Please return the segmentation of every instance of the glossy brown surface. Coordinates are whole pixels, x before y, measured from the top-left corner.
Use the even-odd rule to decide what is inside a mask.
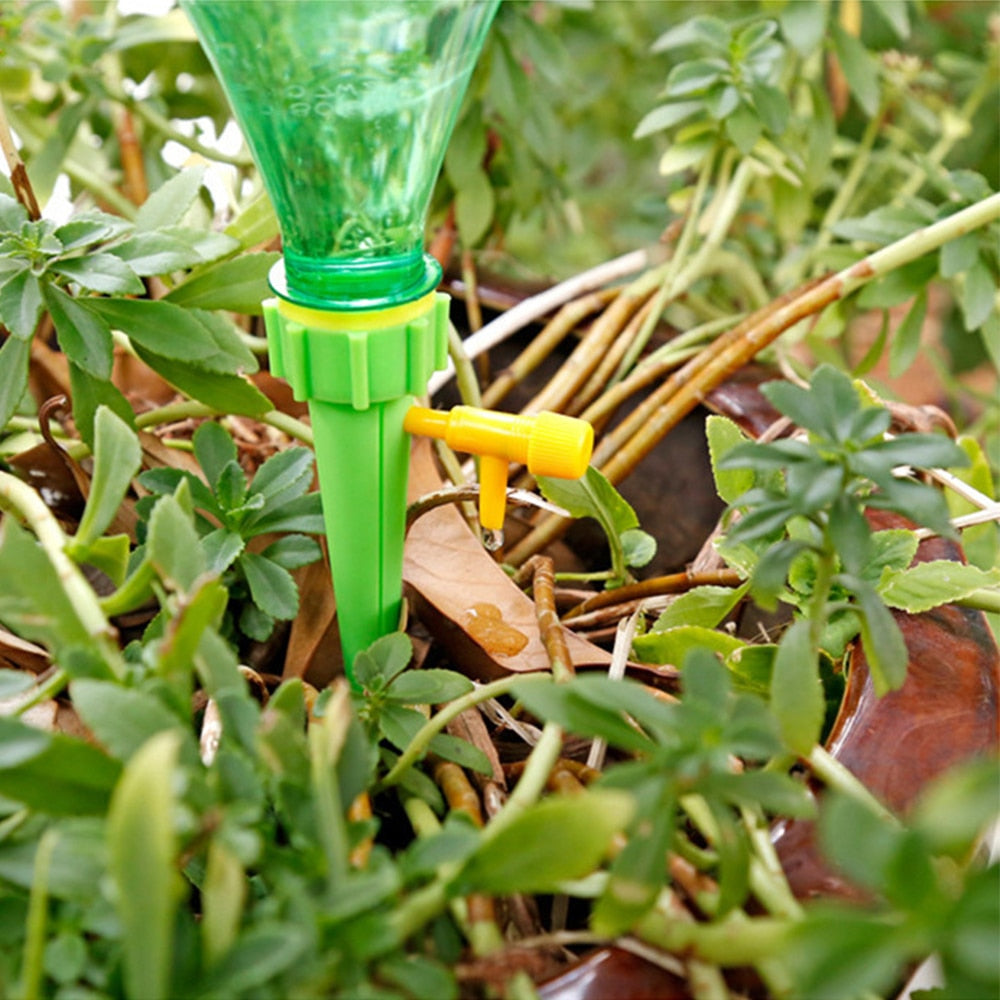
[[[564,972],[537,986],[537,991],[542,1000],[610,1000],[615,997],[624,1000],[689,1000],[691,995],[684,980],[665,969],[629,952],[615,948],[602,948],[590,954]]]
[[[884,804],[903,815],[928,783],[954,765],[998,748],[1000,727],[1000,654],[983,613],[949,604],[918,615],[895,613],[909,651],[908,673],[903,687],[880,698],[875,695],[866,658],[859,647],[855,652],[841,709],[826,746],[833,756],[855,774]],[[853,896],[857,893],[822,861],[817,850],[813,823],[786,820],[775,826],[773,838],[794,892],[802,898],[819,895]],[[961,548],[956,543],[935,537],[920,543],[915,562],[943,559],[962,561]],[[909,526],[898,516],[882,513],[869,517],[875,529]]]

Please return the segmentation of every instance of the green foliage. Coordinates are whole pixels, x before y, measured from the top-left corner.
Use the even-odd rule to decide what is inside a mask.
[[[373,738],[386,740],[398,752],[405,750],[426,721],[424,715],[413,706],[443,704],[467,694],[474,688],[470,680],[462,674],[446,669],[405,670],[412,656],[412,644],[404,633],[395,633],[378,640],[368,649],[358,654],[354,667],[355,682],[362,688],[356,697],[355,710]],[[491,766],[484,753],[467,742],[440,732],[430,742],[429,751],[439,757],[483,773],[490,773]],[[408,777],[413,792],[427,796],[434,802],[440,801],[437,792],[416,774]],[[385,749],[383,758],[389,766],[398,758],[392,749]]]
[[[843,775],[818,815],[825,854],[874,897],[869,907],[798,905],[789,895],[766,834],[771,817],[811,816],[815,805],[788,762],[809,753],[841,703],[843,653],[859,633],[881,690],[899,684],[906,658],[889,607],[915,612],[997,591],[995,526],[963,535],[972,565],[912,563],[914,532],[869,530],[863,511],[884,506],[943,531],[960,508],[896,468],[960,464],[957,451],[943,436],[884,437],[889,419],[834,368],[820,368],[809,388],[777,383],[764,392],[804,435],[752,447],[729,420],[710,420],[708,441],[720,495],[735,512],[720,551],[749,581],[739,588],[701,587],[675,601],[634,648],[639,657],[682,667],[681,700],[662,702],[637,683],[584,675],[563,684],[517,680],[518,708],[568,735],[607,741],[617,762],[582,796],[535,800],[529,778],[482,831],[455,814],[419,834],[398,821],[420,803],[442,811],[442,793],[418,764],[389,789],[379,782],[410,748],[488,774],[480,750],[444,732],[441,714],[481,699],[465,675],[445,668],[410,669],[411,640],[392,634],[357,657],[357,693],[336,684],[308,707],[303,683],[286,679],[261,705],[250,694],[227,636],[262,637],[299,610],[291,571],[317,557],[321,518],[307,450],[290,448],[264,463],[249,482],[228,433],[209,420],[193,438],[203,477],[161,468],[143,473],[139,550],[115,520],[140,464],[132,406],[109,379],[116,344],[135,354],[183,395],[220,413],[263,414],[271,405],[248,379],[258,345],[228,313],[257,314],[278,227],[245,154],[225,155],[207,146],[229,119],[225,100],[180,11],[155,18],[72,12],[44,0],[5,9],[0,91],[45,214],[61,174],[77,211],[65,222],[31,218],[0,179],[0,426],[32,409],[25,395],[33,337],[54,338],[68,361],[74,421],[93,458],[91,491],[74,536],[5,513],[0,531],[0,623],[48,650],[55,668],[40,684],[0,670],[0,692],[15,714],[66,685],[89,741],[0,718],[0,979],[27,996],[458,997],[455,969],[476,937],[463,922],[465,893],[568,892],[595,932],[657,940],[658,921],[691,936],[670,949],[709,965],[750,964],[774,994],[806,997],[890,990],[913,960],[938,952],[952,997],[996,994],[997,868],[976,861],[974,843],[996,814],[996,762],[980,761],[934,784],[903,825],[875,812]],[[850,24],[851,4],[775,3],[667,4],[504,4],[476,73],[435,193],[432,226],[453,212],[461,246],[510,255],[536,276],[585,266],[673,231],[665,319],[680,330],[759,307],[796,284],[990,197],[997,182],[996,48],[982,5],[961,5],[947,17],[895,0],[860,5],[860,24]],[[926,347],[920,336],[943,291],[955,304],[939,352],[943,372],[999,357],[995,224],[893,270],[821,315],[806,344],[844,372],[902,374]],[[550,500],[601,523],[612,549],[608,585],[626,584],[655,546],[608,480],[592,469],[580,484],[543,483]],[[793,615],[779,642],[747,642],[725,628],[749,596]],[[151,195],[139,206],[125,198],[124,112],[138,134]],[[202,168],[175,170],[160,153],[172,142],[235,170],[221,199]],[[676,920],[670,855],[701,877],[696,924]],[[152,603],[157,617],[120,651],[107,619]],[[852,319],[867,311],[883,314],[881,334],[859,360],[849,352]],[[967,479],[992,497],[989,450],[966,438]],[[205,698],[223,723],[217,744],[197,741]],[[375,797],[374,819],[349,820],[348,807],[365,791]],[[99,599],[90,582],[95,568],[116,588]],[[761,945],[750,957],[730,954],[745,936]],[[907,310],[890,336],[889,311]]]
[[[669,73],[663,95],[671,100],[649,112],[636,128],[636,138],[682,125],[675,144],[660,163],[662,174],[699,165],[703,152],[713,149],[712,139],[722,138],[747,155],[762,137],[779,138],[786,128],[791,111],[787,96],[776,84],[786,52],[778,36],[778,22],[761,18],[739,27],[712,16],[700,16],[684,22],[657,38],[651,51],[672,53],[693,48],[699,57],[675,64]]]
[[[643,567],[655,556],[656,543],[652,536],[640,529],[638,519],[634,511],[603,474],[591,465],[581,479],[573,480],[539,477],[538,484],[544,496],[565,509],[574,517],[591,517],[598,521],[609,543],[612,567],[605,577],[608,587],[619,586],[630,580],[629,567]]]
[[[228,589],[231,603],[244,605],[239,612],[233,611],[234,623],[243,634],[255,639],[267,639],[277,620],[294,618],[298,608],[298,592],[290,571],[321,558],[320,546],[306,533],[321,534],[324,529],[319,494],[309,491],[313,478],[313,454],[306,448],[289,448],[266,459],[249,483],[238,461],[236,445],[219,423],[203,422],[193,437],[194,450],[206,480],[178,468],[161,468],[141,473],[139,482],[151,495],[136,506],[152,527],[153,512],[160,509],[154,498],[174,494],[183,483],[188,489],[192,508],[197,512],[196,524],[198,535],[193,551],[202,553],[204,565],[184,573],[189,578],[206,571],[220,576]],[[277,532],[286,533],[259,551],[248,548],[250,540]],[[171,538],[169,559],[182,554],[173,548],[175,541]],[[149,539],[150,559],[156,557]]]
[[[812,648],[811,662],[815,664],[821,635],[834,608],[827,605],[832,594],[851,602],[878,691],[900,686],[905,675],[907,649],[877,590],[888,567],[864,516],[865,509],[893,510],[946,536],[953,535],[945,500],[939,491],[895,471],[908,466],[924,468],[966,465],[967,457],[954,443],[941,435],[913,434],[885,437],[891,417],[885,408],[865,404],[848,377],[828,366],[820,366],[807,388],[784,382],[768,383],[762,390],[775,407],[809,435],[769,443],[745,442],[715,457],[718,470],[744,469],[754,471],[754,485],[732,501],[731,510],[740,514],[728,527],[722,551],[746,546],[757,553],[750,590],[757,602],[772,609],[781,597],[809,611],[813,621],[808,637],[801,628],[790,630],[781,645],[796,643],[797,651],[786,658],[779,649],[779,663],[796,661]],[[796,704],[817,732],[822,713],[814,676],[799,689],[809,708],[795,699],[784,714],[790,724],[798,724]],[[786,579],[798,595],[792,598],[786,589]],[[797,687],[783,687],[784,696]],[[942,590],[939,604],[949,599]]]
[[[60,345],[80,383],[105,396],[112,390],[106,383],[111,374],[113,330],[127,336],[142,358],[170,382],[178,381],[173,363],[181,359],[200,385],[195,397],[217,403],[213,393],[229,390],[233,412],[260,413],[270,407],[265,398],[241,379],[240,373],[256,371],[256,360],[240,340],[230,321],[202,310],[182,308],[172,303],[129,297],[146,291],[142,278],[175,273],[217,260],[239,248],[235,240],[196,229],[170,224],[187,210],[201,186],[203,170],[176,175],[151,197],[133,223],[97,210],[86,212],[59,226],[47,219],[31,220],[20,203],[0,193],[0,319],[16,340],[27,341],[33,337],[44,312],[50,316]],[[27,373],[19,359],[13,359],[14,377],[3,393],[6,408],[0,414],[0,423],[6,423],[25,391]],[[93,443],[93,412],[82,396],[74,399],[76,419],[86,440]],[[124,416],[119,397],[114,410]],[[180,377],[186,388],[195,383]]]

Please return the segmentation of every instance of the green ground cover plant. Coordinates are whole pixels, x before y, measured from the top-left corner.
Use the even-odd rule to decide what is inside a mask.
[[[581,482],[536,484],[564,514],[538,514],[505,549],[497,603],[518,586],[535,602],[549,669],[481,677],[419,615],[357,657],[353,691],[317,642],[297,674],[284,657],[327,591],[308,422],[267,375],[259,308],[279,249],[276,224],[245,151],[217,148],[230,114],[182,13],[145,16],[31,0],[0,11],[0,141],[9,170],[0,189],[0,997],[167,997],[526,998],[578,958],[614,945],[699,1000],[894,996],[916,964],[936,954],[941,973],[928,998],[995,997],[1000,869],[983,839],[1000,814],[995,728],[1000,559],[997,525],[1000,214],[997,150],[1000,23],[989,5],[894,1],[684,3],[502,4],[438,181],[430,236],[463,284],[468,339],[452,338],[462,395],[494,405],[543,370],[533,402],[590,419],[599,432],[592,468]],[[862,657],[880,703],[904,691],[913,658],[908,621],[959,608],[976,640],[993,715],[975,752],[944,773],[928,775],[905,810],[890,809],[826,743]],[[771,407],[767,430],[753,433],[723,408],[705,421],[705,448],[723,515],[704,577],[643,577],[659,541],[629,503],[630,479],[678,422],[751,362],[766,368],[754,398]],[[474,367],[490,289],[528,276],[571,289],[531,317],[545,322],[502,373]],[[813,822],[819,855],[854,888],[850,899],[796,897],[772,834],[781,822]],[[607,540],[607,566],[552,568],[568,514],[596,520]],[[574,672],[568,639],[599,643],[612,669]],[[937,410],[912,405],[905,380],[929,359]],[[966,559],[914,559],[925,538],[961,545]],[[450,503],[471,495],[453,456],[441,455]],[[600,262],[640,248],[638,264],[614,274]],[[764,625],[741,632],[737,616],[749,609]],[[885,511],[906,518],[898,527],[872,526]]]

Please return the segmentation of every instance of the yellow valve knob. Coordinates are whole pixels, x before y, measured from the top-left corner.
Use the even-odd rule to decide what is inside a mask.
[[[467,406],[457,406],[449,411],[438,411],[413,405],[404,417],[404,429],[411,434],[421,434],[441,439],[458,452],[480,455],[480,522],[485,529],[498,530],[503,527],[508,462],[524,463],[531,474],[571,479],[580,478],[586,471],[593,450],[593,427],[580,419],[550,412],[526,415],[490,411]]]

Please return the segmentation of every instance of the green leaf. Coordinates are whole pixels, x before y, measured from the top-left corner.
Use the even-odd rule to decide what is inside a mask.
[[[205,266],[167,294],[166,300],[189,309],[222,310],[245,315],[258,315],[261,311],[261,302],[271,294],[266,277],[281,255],[272,251],[246,254]]]
[[[217,412],[250,416],[259,416],[273,409],[271,401],[249,381],[241,375],[204,371],[182,361],[161,356],[136,345],[136,352],[139,357],[170,384],[191,398],[203,403]]]
[[[111,326],[127,335],[134,343],[159,356],[182,361],[206,371],[229,374],[257,369],[257,361],[227,321],[204,311],[185,309],[170,302],[136,299],[94,299],[93,307]]]
[[[407,667],[413,655],[413,648],[410,638],[403,632],[393,632],[376,640],[368,649],[362,651],[357,655],[354,666],[355,678],[360,685],[371,687],[375,679],[380,679],[382,687],[390,682]]]
[[[393,679],[385,695],[392,700],[408,704],[440,704],[465,695],[473,689],[472,682],[462,674],[447,669],[423,669],[407,671],[399,674]]]
[[[706,420],[706,432],[712,469],[716,490],[720,498],[728,504],[732,503],[755,485],[755,474],[751,468],[731,469],[720,468],[720,461],[737,445],[747,443],[748,439],[735,422],[727,417],[716,415],[709,415]]]
[[[252,481],[252,492],[265,496],[266,503],[257,516],[260,518],[270,513],[290,499],[299,497],[307,491],[312,482],[314,455],[309,449],[301,447],[292,447],[276,453],[268,458],[258,469]]]
[[[664,887],[664,864],[676,827],[676,810],[669,783],[664,782],[652,808],[645,808],[632,830],[625,847],[614,859],[606,888],[595,904],[590,920],[591,929],[597,934],[611,938],[626,933],[655,903]]]
[[[1000,569],[983,570],[977,567],[950,560],[935,560],[918,564],[906,569],[884,572],[877,590],[887,605],[913,614],[921,613],[941,605],[961,600],[980,589],[1000,586]]]
[[[27,691],[35,684],[36,679],[35,675],[25,670],[18,670],[2,668],[0,672],[0,699],[7,699]]]
[[[598,685],[593,679],[580,677],[569,684],[535,684],[518,689],[517,695],[532,712],[544,720],[555,722],[567,730],[582,736],[603,738],[612,745],[639,752],[648,751],[651,747],[650,739],[636,728],[626,715],[633,706],[628,703],[630,694],[634,696],[633,685],[612,681]],[[635,717],[642,725],[646,720],[641,712]],[[662,714],[655,721],[663,723]]]
[[[63,253],[68,253],[117,236],[131,229],[133,224],[122,218],[95,210],[74,215],[70,220],[56,228],[55,235],[62,245]]]
[[[110,253],[93,253],[83,256],[59,259],[50,266],[50,270],[63,276],[91,291],[112,295],[136,295],[144,293],[145,287],[140,279],[132,269],[118,257]]]
[[[313,539],[301,534],[290,534],[278,539],[262,551],[262,555],[286,569],[291,570],[307,565],[321,558],[323,553],[319,544]]]
[[[245,549],[245,542],[239,533],[223,528],[219,528],[202,537],[201,542],[206,561],[208,573],[222,574],[227,569]]]
[[[741,103],[737,109],[725,119],[725,131],[731,141],[743,155],[749,154],[756,145],[763,132],[763,123],[761,119],[749,105]]]
[[[261,191],[249,204],[244,207],[240,214],[225,230],[226,235],[236,240],[244,250],[267,243],[279,233],[277,218],[267,192]]]
[[[897,623],[875,588],[861,580],[850,582],[850,588],[856,596],[861,614],[861,640],[868,660],[875,692],[879,695],[901,687],[906,677],[909,655],[904,638]]]
[[[845,31],[835,20],[831,25],[835,52],[851,92],[866,115],[872,117],[877,113],[881,98],[878,68],[874,58],[857,38]]]
[[[495,207],[495,193],[489,178],[484,170],[479,170],[466,179],[456,192],[454,204],[456,221],[463,246],[469,248],[476,246],[487,234],[494,217]]]
[[[105,531],[118,511],[133,477],[141,466],[142,454],[138,439],[132,429],[111,410],[101,405],[96,412],[94,424],[95,456],[89,497],[73,541],[73,547],[83,549],[94,543]]]
[[[290,574],[280,566],[263,556],[252,552],[245,551],[240,557],[238,563],[246,578],[254,604],[267,614],[278,619],[290,619],[295,617],[299,606],[298,592],[294,581]]]
[[[70,685],[74,707],[87,727],[110,754],[121,761],[127,761],[151,737],[159,732],[180,728],[184,723],[157,699],[148,693],[123,687],[116,683],[81,678]]]
[[[906,433],[889,440],[880,441],[870,446],[854,457],[858,469],[875,471],[876,462],[888,470],[900,465],[910,465],[920,468],[936,468],[965,467],[969,459],[953,440],[941,434],[927,433]]]
[[[654,537],[641,529],[634,528],[623,531],[619,536],[625,565],[637,568],[645,566],[654,558],[657,550],[657,543]]]
[[[174,924],[183,889],[176,865],[177,845],[174,814],[174,791],[181,737],[176,730],[155,734],[133,755],[112,798],[108,816],[109,874],[116,891],[116,907],[122,930],[124,984],[128,995],[136,997],[168,997],[174,949]]]
[[[202,255],[185,237],[165,231],[138,232],[107,249],[127,264],[134,273],[142,277],[168,274],[174,271],[184,270],[205,262]]]
[[[878,14],[893,31],[900,40],[908,38],[910,34],[910,24],[907,0],[878,0],[880,1],[871,5],[872,10]]]
[[[751,593],[756,603],[765,610],[774,611],[786,587],[786,583],[794,560],[802,553],[808,550],[809,546],[802,539],[782,539],[769,546],[763,553],[755,566],[751,580]]]
[[[491,837],[464,864],[453,885],[461,893],[476,892],[503,895],[519,892],[557,892],[566,881],[581,878],[594,870],[609,847],[611,838],[627,826],[634,812],[634,800],[626,793],[608,789],[571,796],[553,796],[537,802]]]
[[[824,38],[827,26],[828,8],[811,0],[790,0],[783,5],[778,13],[779,22],[784,35],[801,56],[806,57],[812,53]]]
[[[967,330],[976,330],[984,324],[993,309],[997,293],[997,279],[981,256],[966,274],[959,298],[965,324]]]
[[[441,758],[457,764],[462,767],[486,775],[492,775],[492,764],[486,754],[473,744],[461,738],[452,736],[446,733],[440,733],[435,735],[430,744],[430,752]]]
[[[14,197],[0,192],[0,231],[15,232],[21,229],[22,224],[28,221],[27,211]]]
[[[828,510],[828,524],[827,528],[831,542],[843,567],[849,572],[860,574],[869,560],[871,549],[871,530],[857,502],[842,493],[834,499]]]
[[[487,153],[487,135],[481,116],[481,108],[476,107],[479,114],[466,111],[457,123],[446,151],[444,165],[449,182],[457,190],[483,169]]]
[[[668,75],[665,90],[667,96],[678,97],[704,90],[721,78],[729,69],[728,63],[722,59],[701,59],[681,63],[674,67]]]
[[[203,184],[205,171],[204,165],[185,169],[171,177],[152,193],[140,207],[136,215],[135,224],[137,231],[154,231],[179,224],[197,197]]]
[[[52,284],[46,284],[44,291],[45,302],[54,324],[60,345],[70,360],[89,375],[101,380],[108,380],[111,374],[112,356],[112,341],[111,330],[107,323],[93,307],[100,300],[92,299],[86,304],[72,297]]]
[[[884,889],[887,869],[893,855],[900,845],[902,832],[883,816],[878,815],[867,805],[850,796],[832,791],[824,800],[820,815],[819,831],[822,850],[838,869],[859,885],[877,891]],[[863,844],[864,850],[857,849]]]
[[[658,37],[651,47],[651,51],[655,53],[662,52],[699,43],[707,43],[727,52],[731,33],[725,22],[718,18],[700,16],[684,20]]]
[[[814,372],[808,389],[789,382],[775,381],[766,383],[761,390],[776,407],[797,424],[831,441],[843,441],[851,430],[853,414],[861,407],[853,382],[848,376],[829,365],[823,364]]]
[[[700,134],[694,137],[682,139],[672,144],[659,160],[658,172],[663,176],[668,176],[685,171],[698,165],[711,153],[716,144],[716,138],[714,134]]]
[[[833,997],[884,995],[904,977],[905,966],[913,956],[901,942],[900,928],[877,912],[855,909],[819,907],[791,929],[785,954],[793,977],[796,1000],[823,1000]]]
[[[418,954],[399,954],[383,960],[378,965],[378,978],[393,984],[405,990],[406,997],[416,1000],[457,1000],[458,989],[454,976],[450,970],[441,964]]]
[[[939,268],[942,278],[952,278],[971,269],[979,259],[979,246],[980,234],[976,232],[968,232],[943,245],[939,253]]]
[[[107,808],[110,796],[120,772],[120,765],[101,751],[87,743],[59,733],[47,733],[26,725],[17,718],[0,718],[0,794],[40,813],[51,815],[102,815]]]
[[[914,299],[913,303],[906,316],[895,330],[890,347],[889,358],[890,375],[898,377],[909,368],[919,352],[923,327],[927,308],[927,291],[925,287]]]
[[[684,625],[716,628],[740,601],[747,592],[747,584],[736,587],[726,587],[706,585],[697,587],[675,598],[659,616],[653,626],[653,632]]]
[[[69,365],[70,383],[73,406],[73,417],[82,438],[92,449],[95,445],[95,431],[94,424],[97,411],[102,406],[107,407],[129,426],[134,426],[134,414],[130,405],[121,392],[110,382],[105,379],[95,377],[70,361]]]
[[[58,573],[37,541],[11,517],[5,517],[0,525],[0,619],[22,636],[44,644],[59,657],[73,649],[84,650],[91,656],[90,669],[95,669],[102,662],[101,648],[89,632],[61,581]],[[105,663],[103,673],[110,674],[110,668]]]
[[[787,98],[783,92],[776,87],[766,83],[757,83],[751,86],[751,90],[754,106],[766,130],[773,136],[779,136],[784,132],[791,114],[791,109]]]
[[[633,641],[633,648],[636,655],[642,662],[659,664],[671,664],[678,667],[683,664],[689,652],[695,649],[707,649],[725,656],[744,645],[744,641],[726,633],[695,625],[681,625],[638,637]]]
[[[206,568],[205,558],[190,516],[175,496],[164,496],[159,498],[150,516],[147,538],[147,553],[158,575],[172,589],[187,593]],[[182,485],[178,492],[187,492]]]
[[[11,336],[0,347],[0,426],[5,426],[18,409],[27,389],[30,354],[30,342]]]
[[[180,269],[176,265],[186,258],[185,268],[211,262],[230,254],[239,249],[237,242],[223,233],[197,228],[170,227],[151,233],[138,234],[134,239],[139,240],[172,241],[174,245],[172,262],[175,266],[165,268],[170,271]],[[166,261],[159,261],[153,256],[144,262],[129,258],[128,263],[138,273],[143,263],[147,272],[152,265],[158,263],[162,266]],[[110,252],[118,253],[118,247],[109,247]],[[154,273],[166,273],[163,269]]]
[[[662,105],[647,113],[640,121],[634,130],[633,137],[639,139],[670,128],[691,117],[704,106],[703,101],[685,101]]]
[[[24,341],[30,340],[37,326],[44,305],[41,284],[36,276],[27,266],[13,271],[3,278],[0,288],[0,321],[14,337]]]
[[[825,711],[823,690],[819,675],[817,656],[810,637],[810,623],[805,620],[797,620],[791,625],[782,637],[775,657],[770,688],[770,703],[786,743],[799,754],[807,755],[819,739]]]
[[[179,610],[169,621],[157,648],[156,671],[165,676],[190,676],[197,655],[202,650],[202,642],[209,630],[218,626],[226,606],[228,593],[220,581],[210,578],[203,578],[200,586],[188,597]]]
[[[1000,761],[993,756],[965,762],[951,769],[931,781],[921,792],[918,800],[910,815],[911,825],[927,837],[934,851],[960,858],[964,858],[996,817],[996,791],[1000,784]]]
[[[894,269],[883,278],[865,286],[858,295],[858,306],[863,309],[878,308],[890,308],[900,305],[926,290],[928,283],[934,278],[936,267],[933,257],[929,255]]]
[[[607,537],[612,551],[612,560],[615,571],[622,575],[625,566],[622,536],[625,532],[640,527],[634,511],[602,473],[590,465],[583,477],[576,480],[538,477],[539,487],[546,498],[564,508],[574,517],[592,517],[599,522]]]
[[[224,956],[236,940],[241,922],[247,893],[248,881],[240,860],[220,837],[214,837],[209,845],[204,882],[200,888],[202,907],[201,933],[208,966],[214,965]]]
[[[314,492],[286,501],[263,517],[257,518],[253,513],[243,523],[241,531],[245,536],[275,532],[299,532],[317,534],[324,534],[325,528],[319,493]]]
[[[236,445],[229,433],[219,424],[213,421],[206,421],[199,426],[192,438],[195,456],[209,484],[213,487],[217,485],[223,471],[229,464],[238,460],[238,453]]]
[[[207,993],[212,996],[233,996],[266,990],[269,983],[300,962],[314,944],[313,935],[300,923],[282,923],[266,917],[240,936],[224,958],[213,968]],[[168,993],[156,994],[151,993],[147,996],[166,996]],[[281,988],[271,992],[282,993]]]

